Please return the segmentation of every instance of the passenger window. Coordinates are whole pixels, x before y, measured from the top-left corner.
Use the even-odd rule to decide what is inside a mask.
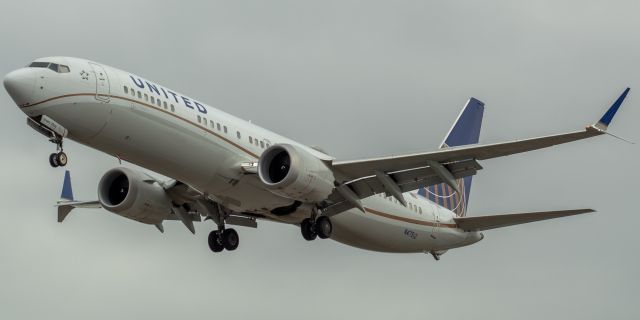
[[[257,147],[258,145],[258,139],[254,139],[254,143]]]
[[[237,138],[240,139],[241,139],[241,134],[238,130],[237,132]]]
[[[152,95],[150,98],[152,104],[155,104],[155,99]]]
[[[165,109],[167,109],[167,104],[165,100],[163,103],[164,110]]]
[[[267,142],[266,147],[269,148],[270,146],[269,142],[268,144]]]
[[[139,92],[138,90],[137,95],[140,100],[142,97],[142,95],[140,91]]]
[[[249,141],[251,145],[253,142],[253,140],[251,136],[249,136]]]
[[[148,101],[148,95],[146,94],[144,94],[144,100],[147,101]]]
[[[216,126],[217,126],[217,130],[220,131],[221,130],[221,126],[220,123],[217,123]]]
[[[210,120],[210,126],[213,128],[215,128],[215,124],[213,120]]]
[[[128,91],[128,87],[126,86],[124,86],[124,93],[126,94],[130,93]]]
[[[227,133],[227,126],[222,127],[224,128],[224,133]]]
[[[203,125],[206,126],[207,126],[208,122],[206,118],[203,117]]]
[[[419,214],[422,214],[422,209],[423,208],[419,207]]]
[[[160,107],[161,107],[161,101],[162,100],[158,99],[155,101],[157,102],[157,106]]]
[[[64,65],[59,65],[58,68],[58,72],[61,73],[68,73],[70,72],[70,68],[68,66]]]
[[[264,150],[265,145],[264,147],[264,142],[262,141],[260,141],[260,145],[262,149],[263,148]]]
[[[198,115],[197,118],[198,123],[201,123],[201,116]]]
[[[136,95],[136,94],[134,89],[131,89],[131,93],[134,98]]]
[[[174,112],[175,112],[175,108],[173,104],[171,104],[170,107],[171,111]]]

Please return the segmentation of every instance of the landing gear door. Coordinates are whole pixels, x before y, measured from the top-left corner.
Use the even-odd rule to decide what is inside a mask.
[[[89,62],[89,64],[93,70],[95,76],[96,86],[96,93],[95,97],[96,99],[104,102],[108,102],[110,98],[109,99],[110,91],[110,84],[108,76],[104,68],[100,65],[93,63]]]

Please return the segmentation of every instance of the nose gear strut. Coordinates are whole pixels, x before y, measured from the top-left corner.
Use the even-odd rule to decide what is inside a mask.
[[[49,157],[49,162],[52,167],[61,167],[66,166],[68,159],[67,155],[63,151],[63,140],[68,132],[64,127],[45,115],[44,115],[33,118],[27,118],[27,124],[36,131],[47,137],[52,143],[56,144],[57,153],[52,153]]]

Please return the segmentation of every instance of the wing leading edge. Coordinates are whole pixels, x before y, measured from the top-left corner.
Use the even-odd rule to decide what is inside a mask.
[[[354,207],[359,207],[359,200],[384,191],[388,193],[388,188],[381,188],[381,179],[374,179],[382,173],[390,175],[393,179],[396,173],[404,172],[404,181],[396,180],[400,189],[404,192],[441,183],[448,181],[447,176],[455,178],[474,175],[481,167],[476,161],[496,158],[540,149],[606,134],[606,130],[631,89],[627,88],[624,91],[597,122],[579,131],[500,143],[481,145],[474,145],[446,148],[431,152],[349,161],[337,161],[332,163],[333,170],[344,178],[339,185],[349,187],[359,199],[346,199],[336,192],[331,195],[329,201],[330,205],[325,208],[325,212],[329,215],[334,215]],[[456,166],[460,167],[458,174],[452,169]],[[448,170],[450,174],[442,174],[443,168]]]
[[[479,160],[484,160],[536,150],[605,134],[608,126],[630,90],[628,87],[597,123],[587,126],[584,130],[514,141],[500,143],[449,148],[424,153],[359,160],[333,162],[333,168],[353,178],[371,175],[373,170],[390,171],[405,170],[422,166],[429,161],[435,161],[443,163],[472,159]]]

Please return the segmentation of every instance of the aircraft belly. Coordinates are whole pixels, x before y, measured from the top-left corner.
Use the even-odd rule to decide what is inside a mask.
[[[267,213],[276,208],[291,205],[294,200],[281,197],[269,191],[262,186],[256,174],[242,176],[232,187],[220,192],[214,193],[216,199],[218,199],[226,206],[237,211],[242,211],[262,214]],[[292,219],[289,215],[283,221],[297,223],[304,218]],[[305,210],[305,217],[309,217],[310,211],[307,207]]]
[[[351,246],[374,251],[403,253],[420,252],[427,252],[433,250],[444,250],[459,245],[466,237],[465,233],[457,229],[451,228],[439,228],[435,233],[432,227],[417,225],[376,216],[369,213],[363,213],[355,208],[332,217],[333,227],[332,239]]]

